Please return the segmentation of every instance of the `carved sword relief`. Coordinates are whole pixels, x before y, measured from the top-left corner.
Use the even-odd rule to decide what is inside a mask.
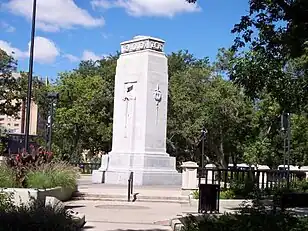
[[[134,84],[132,83],[126,83],[124,96],[123,101],[127,102],[126,103],[125,114],[125,120],[124,133],[124,137],[127,138],[128,118],[131,117],[130,113],[128,109],[129,109],[129,104],[131,101],[136,99],[136,97],[134,93],[135,89],[134,88]]]

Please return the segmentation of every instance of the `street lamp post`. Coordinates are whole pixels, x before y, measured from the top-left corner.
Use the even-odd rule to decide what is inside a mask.
[[[281,116],[281,130],[283,137],[284,143],[283,162],[283,166],[285,171],[286,169],[286,158],[287,160],[286,152],[287,142],[287,138],[288,132],[287,134],[288,126],[289,126],[288,123],[287,113],[285,113],[283,112]]]
[[[32,88],[33,67],[34,57],[34,49],[35,31],[36,11],[36,7],[37,1],[35,0],[33,0],[32,29],[31,33],[30,52],[29,67],[28,80],[27,99],[26,118],[25,138],[25,149],[28,153],[29,149],[29,137],[30,119],[30,115],[31,111],[30,110],[31,106]]]
[[[202,170],[203,170],[205,166],[204,167],[205,152],[204,154],[205,148],[205,142],[207,131],[206,127],[205,129],[204,127],[201,131],[202,144],[201,157],[201,166]]]
[[[287,170],[286,174],[287,182],[287,187],[289,190],[290,180],[290,164],[291,146],[291,115],[290,113],[286,113],[284,112],[281,117],[281,125],[284,138],[284,172],[286,169],[286,162],[287,164]]]
[[[202,210],[201,209],[201,205],[200,192],[201,178],[204,177],[204,168],[205,150],[205,143],[206,135],[208,132],[206,128],[204,126],[201,131],[201,172],[199,172],[198,181],[199,192],[199,196],[198,211]],[[207,181],[207,176],[205,176],[205,181]]]
[[[48,93],[47,98],[50,99],[51,103],[50,114],[48,120],[48,142],[47,149],[50,153],[52,149],[52,130],[53,122],[54,106],[55,102],[57,101],[59,97],[59,93]]]
[[[287,162],[288,164],[287,181],[287,187],[289,190],[290,184],[290,162],[291,146],[291,115],[292,114],[288,113],[288,128],[287,132],[288,142],[287,146],[288,146],[287,152],[288,152]]]

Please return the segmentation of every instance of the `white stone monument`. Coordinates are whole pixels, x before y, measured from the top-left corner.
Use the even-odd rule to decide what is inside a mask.
[[[132,40],[121,43],[121,55],[117,62],[117,66],[115,80],[113,134],[112,150],[109,154],[109,158],[107,170],[105,173],[105,184],[127,184],[130,172],[134,172],[134,185],[181,185],[181,175],[176,170],[176,161],[174,157],[170,157],[166,152],[167,105],[168,95],[168,69],[167,58],[163,51],[164,45],[164,41],[160,39],[144,36],[136,36]]]

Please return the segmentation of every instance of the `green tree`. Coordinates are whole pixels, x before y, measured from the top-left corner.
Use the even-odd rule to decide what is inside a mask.
[[[208,61],[203,63],[202,67],[194,68],[195,60],[190,57],[187,53],[182,53],[181,50],[178,54],[174,53],[169,56],[169,76],[170,80],[169,85],[168,120],[168,144],[168,152],[178,157],[178,161],[196,159],[195,153],[198,151],[200,132],[204,124],[204,114],[203,110],[204,102],[205,86],[209,80],[211,72]],[[190,61],[186,61],[188,56]]]
[[[117,56],[112,56],[94,63],[93,61],[82,62],[78,68],[72,72],[65,73],[61,73],[59,78],[55,86],[55,90],[61,95],[57,106],[54,130],[54,139],[55,149],[62,158],[78,161],[83,150],[89,150],[93,155],[99,151],[110,151],[111,147],[112,125],[114,80]]]
[[[302,113],[297,115],[292,115],[291,125],[292,131],[292,151],[291,160],[293,164],[303,166],[307,166],[308,164],[308,118],[306,113]]]
[[[250,7],[249,14],[242,17],[240,23],[236,24],[232,32],[238,35],[234,42],[233,49],[238,51],[241,48],[245,46],[249,47],[249,52],[237,53],[238,57],[233,60],[233,67],[230,71],[231,79],[245,87],[247,93],[252,97],[256,97],[265,92],[271,94],[278,102],[281,106],[283,110],[290,112],[298,112],[307,108],[306,103],[308,99],[308,94],[306,90],[308,86],[308,74],[307,70],[308,58],[307,46],[308,38],[308,2],[305,0],[296,0],[292,1],[280,0],[249,0]]]
[[[6,140],[7,136],[7,131],[4,127],[0,126],[0,156],[4,154],[4,153],[7,148],[7,144]]]
[[[20,94],[20,90],[17,79],[13,76],[13,73],[16,72],[17,64],[16,60],[11,56],[9,55],[4,51],[0,49],[0,114],[4,115],[15,116],[16,116],[19,111],[20,107],[20,103],[19,101],[20,97],[19,92]]]
[[[192,160],[199,161],[200,157],[200,132],[204,125],[208,130],[207,157],[218,165],[226,167],[230,159],[235,162],[242,160],[241,153],[243,153],[241,142],[245,142],[250,128],[249,123],[252,111],[252,103],[245,96],[242,90],[232,83],[215,74],[214,67],[209,63],[207,59],[197,59],[190,54],[183,52],[174,53],[169,56],[169,75],[170,79],[169,90],[168,132],[168,141],[169,152],[177,156],[179,161],[186,160]]]
[[[308,8],[308,2],[305,0],[295,0],[291,1],[287,0],[249,0],[249,11],[248,15],[242,17],[240,23],[236,24],[232,32],[238,34],[233,48],[237,49],[249,44],[252,51],[264,51],[269,56],[275,59],[286,61],[291,59],[300,57],[306,53],[308,33],[308,18],[307,14]]]

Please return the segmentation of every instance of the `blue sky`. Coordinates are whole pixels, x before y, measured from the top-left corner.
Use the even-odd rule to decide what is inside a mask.
[[[80,60],[97,59],[108,54],[113,54],[120,49],[120,42],[130,39],[137,35],[147,35],[160,38],[166,41],[165,49],[166,53],[175,52],[181,49],[186,49],[198,57],[208,56],[214,61],[218,48],[227,47],[232,44],[234,36],[230,32],[234,24],[239,22],[241,16],[247,13],[248,5],[248,0],[199,0],[199,5],[188,4],[183,0],[46,0],[37,0],[38,4],[37,11],[37,21],[35,53],[34,73],[43,77],[48,76],[55,80],[57,73],[71,70],[77,66]],[[28,71],[28,46],[30,39],[31,20],[32,0],[0,0],[0,47],[10,53],[13,51],[15,56],[19,63],[19,70]]]

